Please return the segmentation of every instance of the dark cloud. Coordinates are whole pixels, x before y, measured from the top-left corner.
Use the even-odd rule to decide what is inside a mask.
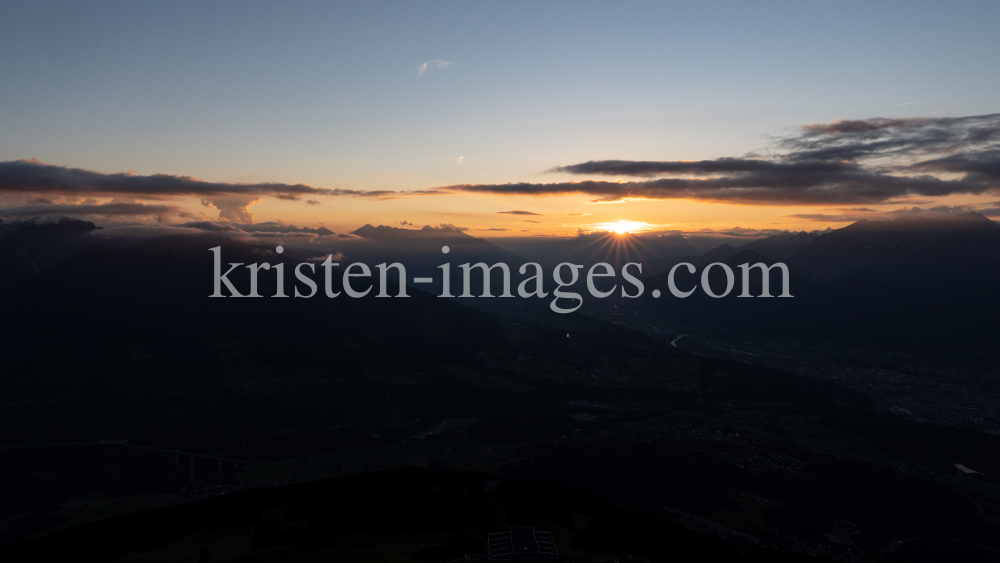
[[[209,232],[235,232],[241,230],[234,225],[226,223],[220,223],[208,221],[199,221],[197,222],[189,222],[177,225],[175,226],[180,227],[197,229]]]
[[[249,222],[253,219],[246,208],[266,197],[297,201],[303,196],[340,196],[376,199],[391,199],[412,195],[431,195],[443,192],[430,190],[399,192],[388,190],[369,191],[337,188],[319,188],[301,184],[290,184],[269,182],[252,184],[240,183],[207,182],[187,176],[160,174],[142,176],[126,172],[109,174],[42,163],[36,159],[0,162],[0,194],[14,194],[27,193],[81,196],[104,195],[125,196],[146,199],[160,199],[190,196],[201,197],[203,204],[218,207],[222,219]]]
[[[988,207],[977,209],[977,212],[985,216],[990,217],[1000,217],[1000,201],[983,204]]]
[[[986,150],[963,154],[959,154],[941,158],[933,159],[913,164],[909,168],[916,171],[964,173],[968,177],[978,177],[984,180],[1000,180],[1000,149],[995,150]]]
[[[46,164],[33,159],[16,161],[0,162],[0,193],[41,193],[67,195],[120,194],[146,198],[188,196],[240,195],[283,197],[290,200],[305,194],[332,195],[360,195],[376,198],[378,194],[396,192],[365,192],[354,190],[333,190],[300,184],[264,183],[255,184],[208,182],[185,176],[158,174],[145,176],[128,173],[114,173],[110,174]]]
[[[549,172],[561,172],[582,175],[596,175],[646,177],[671,174],[699,174],[743,173],[798,174],[834,173],[856,169],[846,163],[830,162],[781,163],[760,159],[736,158],[720,158],[715,160],[662,162],[652,161],[589,161],[585,163],[552,168]]]
[[[316,229],[308,227],[297,227],[283,223],[271,222],[242,224],[225,222],[197,221],[173,225],[179,227],[197,229],[212,232],[231,232],[251,234],[255,236],[300,235],[311,237],[333,235],[334,232],[324,227]]]
[[[799,214],[791,215],[791,217],[813,221],[826,222],[853,222],[859,220],[872,218],[869,216],[863,216],[847,214],[838,214],[840,215],[830,214],[815,213],[813,214]]]
[[[592,180],[541,184],[521,183],[447,186],[442,190],[509,195],[585,194],[597,197],[593,202],[611,202],[629,199],[667,199],[680,198],[754,204],[877,203],[915,196],[938,197],[955,194],[986,194],[1000,191],[1000,114],[954,118],[888,119],[855,120],[804,126],[796,135],[776,140],[772,152],[698,161],[594,161],[552,168],[552,172],[597,176],[637,177],[643,180],[625,182]]]
[[[254,232],[289,233],[299,232],[303,229],[288,224],[273,222],[264,222],[262,223],[246,224],[238,225],[238,227],[247,232]]]
[[[311,206],[314,205],[320,205],[321,202],[317,200],[308,200],[307,199],[306,204]]]
[[[0,209],[0,216],[7,217],[30,217],[55,215],[64,216],[87,215],[118,216],[146,216],[191,215],[178,207],[169,205],[151,205],[139,203],[78,204],[48,204],[34,205]]]
[[[506,195],[549,195],[582,193],[598,197],[593,202],[614,202],[629,199],[675,199],[679,198],[754,204],[878,203],[915,195],[937,197],[955,194],[983,194],[997,191],[997,183],[972,179],[946,180],[931,176],[907,177],[857,171],[858,172],[827,175],[801,174],[741,174],[718,178],[681,179],[665,178],[642,182],[615,182],[591,181],[539,184],[465,185],[448,187],[467,192]]]
[[[995,146],[1000,140],[1000,114],[949,118],[874,119],[850,121],[844,120],[828,124],[804,125],[802,134],[781,140],[779,146],[791,152],[791,156],[800,160],[812,159],[821,160],[849,160],[854,161],[870,158],[899,157],[922,157],[979,150]]]
[[[520,210],[513,210],[511,211],[505,211],[497,212],[497,214],[510,214],[514,215],[535,216],[540,216],[541,214],[533,212]]]

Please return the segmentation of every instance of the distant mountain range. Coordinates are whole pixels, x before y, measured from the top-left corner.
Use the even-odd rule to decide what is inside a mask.
[[[1000,335],[997,319],[1000,312],[1000,297],[996,290],[1000,275],[1000,225],[979,214],[934,218],[901,218],[890,222],[862,221],[822,235],[780,235],[735,248],[725,244],[689,261],[701,268],[714,261],[729,265],[739,278],[738,264],[783,261],[790,269],[792,299],[739,299],[739,286],[726,299],[712,299],[699,291],[687,299],[668,298],[635,306],[656,308],[662,314],[702,326],[725,330],[761,332],[784,338],[827,340],[868,347],[900,349],[943,357],[1000,361],[995,339]],[[726,286],[722,270],[715,267],[710,278],[718,292]],[[666,289],[666,275],[650,277],[649,284]],[[771,272],[771,288],[779,287],[780,281],[777,270]],[[752,294],[759,295],[759,281],[753,285]]]
[[[32,221],[10,222],[5,223],[0,219],[0,291],[12,288],[28,281],[43,269],[82,249],[92,243],[84,235],[99,228],[90,222],[64,219],[54,223],[37,224]]]
[[[699,256],[688,256],[685,260],[700,267],[712,262],[725,260],[743,251],[752,251],[772,261],[784,261],[797,253],[819,237],[821,233],[813,232],[798,232],[794,233],[785,233],[752,241],[736,247],[727,244],[723,244]]]
[[[644,275],[666,270],[682,257],[690,255],[696,250],[681,234],[648,235],[618,234],[606,232],[594,232],[567,238],[556,238],[542,237],[497,239],[496,244],[530,260],[539,263],[549,271],[561,262],[590,265],[599,262],[609,263],[618,271],[627,262],[642,263]]]
[[[586,264],[607,261],[618,270],[627,262],[642,262],[648,291],[642,300],[624,300],[624,306],[656,311],[670,319],[715,330],[744,331],[781,338],[837,342],[868,347],[906,350],[948,358],[992,362],[999,361],[994,343],[1000,332],[997,323],[1000,301],[996,289],[1000,274],[1000,225],[975,212],[963,215],[933,218],[900,218],[893,221],[862,221],[825,233],[786,233],[734,246],[725,243],[699,256],[681,235],[644,236],[591,233],[567,239],[516,239],[491,242],[448,227],[413,229],[366,225],[339,242],[336,260],[345,264],[360,261],[371,265],[397,261],[406,265],[408,277],[430,276],[435,282],[418,287],[433,294],[440,292],[440,264],[452,263],[452,288],[461,288],[460,263],[507,263],[516,281],[518,267],[529,260],[541,263],[548,272],[559,262]],[[77,268],[113,251],[107,248],[85,251],[97,226],[89,222],[64,220],[46,224],[26,222],[0,224],[0,287],[9,291],[25,284],[62,260]],[[694,264],[699,271],[712,262],[726,263],[736,274],[736,287],[725,299],[712,299],[700,291],[685,300],[667,294],[666,271],[681,260]],[[789,266],[793,299],[740,298],[740,264],[780,262]],[[179,260],[178,247],[189,248],[188,257],[203,268],[189,274],[208,284],[211,268],[206,244],[223,244],[235,249],[244,248],[223,238],[191,236],[149,240],[125,254],[135,261],[157,249]],[[289,248],[283,256],[287,261],[320,260],[313,250]],[[244,257],[252,263],[273,250],[269,245],[245,246],[258,254]],[[716,267],[709,278],[719,291],[726,286],[722,270]],[[681,272],[677,276],[689,288],[698,283],[698,277]],[[772,294],[781,293],[779,272],[771,271]],[[482,275],[473,271],[473,293],[478,294]],[[758,273],[753,274],[751,294],[760,295]],[[653,301],[649,296],[653,288],[661,289],[666,298]],[[499,271],[493,271],[494,287],[499,287]],[[177,264],[178,270],[191,271],[191,264]]]

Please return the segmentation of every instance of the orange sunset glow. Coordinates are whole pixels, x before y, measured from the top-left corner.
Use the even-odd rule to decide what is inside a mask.
[[[0,563],[101,561],[125,563],[405,562],[632,563],[674,562],[899,563],[1000,562],[1000,1],[588,1],[0,0]]]

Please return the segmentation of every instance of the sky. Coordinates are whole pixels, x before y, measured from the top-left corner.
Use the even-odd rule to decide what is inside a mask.
[[[476,236],[569,235],[631,220],[636,229],[693,231],[730,228],[811,230],[840,227],[860,217],[888,217],[918,208],[953,212],[999,208],[996,134],[1000,109],[999,2],[544,2],[471,3],[467,2],[170,2],[7,2],[0,4],[0,215],[5,220],[62,215],[151,224],[279,222],[348,233],[366,223],[409,227],[452,224]],[[774,187],[815,159],[808,146],[867,142],[867,153],[836,157],[847,168],[804,172],[809,178]],[[574,164],[611,161],[676,163],[738,158],[735,166],[686,169]],[[571,182],[621,183],[629,188],[612,196],[604,183],[577,192]],[[897,182],[928,173],[947,186]],[[777,169],[760,171],[746,161],[773,163]],[[76,183],[53,185],[60,177],[74,177]],[[840,122],[867,126],[821,128]],[[191,178],[188,184],[156,174]]]

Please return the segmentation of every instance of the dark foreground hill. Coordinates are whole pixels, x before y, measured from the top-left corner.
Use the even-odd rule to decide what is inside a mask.
[[[18,289],[10,303],[0,387],[0,482],[0,542],[11,544],[3,560],[36,559],[75,547],[107,559],[119,556],[155,558],[190,547],[215,551],[226,542],[249,561],[333,555],[322,542],[399,545],[404,556],[449,562],[472,535],[502,525],[483,516],[475,525],[465,511],[487,479],[505,482],[509,519],[560,531],[560,549],[586,560],[628,555],[669,561],[688,544],[703,561],[725,541],[725,554],[759,549],[872,560],[918,561],[928,553],[962,553],[966,561],[994,557],[998,546],[1000,444],[998,436],[907,421],[887,411],[860,392],[770,369],[696,356],[624,328],[577,315],[554,315],[545,304],[517,298],[500,314],[489,315],[413,290],[411,298],[212,299],[212,247],[221,246],[225,262],[279,262],[273,248],[212,238],[174,237],[151,240],[130,250],[92,247],[44,270]],[[283,487],[295,483],[397,468],[462,471],[457,477],[386,477]],[[258,291],[269,296],[278,288],[263,270]],[[250,285],[245,269],[231,278],[240,289]],[[260,487],[268,489],[231,501],[230,494]],[[65,529],[38,544],[17,542]],[[559,496],[548,490],[582,491]]]
[[[359,475],[305,484],[262,488],[87,525],[0,551],[9,561],[72,559],[151,561],[165,558],[246,561],[285,560],[327,560],[367,562],[464,560],[466,554],[485,554],[486,534],[509,525],[528,525],[553,532],[563,562],[606,558],[608,554],[664,561],[809,561],[813,558],[783,550],[752,545],[739,549],[720,539],[708,537],[652,515],[622,510],[579,489],[546,481],[526,479],[497,480],[494,476],[474,472],[410,469]]]

